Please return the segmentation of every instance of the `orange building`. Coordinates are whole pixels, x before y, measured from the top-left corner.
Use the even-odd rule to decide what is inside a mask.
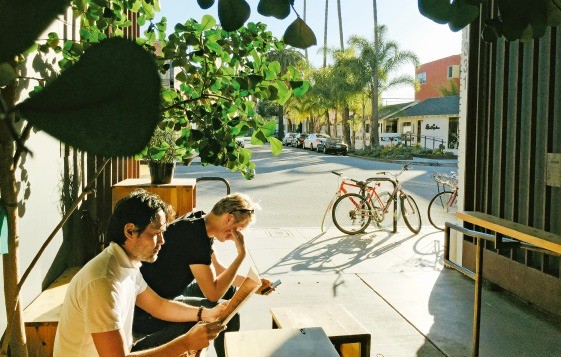
[[[420,90],[415,93],[415,100],[419,101],[423,101],[426,99],[440,97],[442,96],[440,89],[445,88],[450,89],[453,81],[455,84],[457,89],[459,90],[460,80],[460,66],[461,56],[458,54],[420,65],[416,71],[416,78],[420,84]]]

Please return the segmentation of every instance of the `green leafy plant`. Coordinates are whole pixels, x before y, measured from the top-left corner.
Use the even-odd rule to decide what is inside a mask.
[[[179,137],[179,133],[168,128],[161,129],[157,127],[147,146],[138,154],[134,156],[138,160],[144,159],[153,162],[168,163],[172,163],[176,160],[182,160],[187,153],[187,148],[177,145],[176,142]]]
[[[146,38],[136,40],[144,46],[155,51],[157,61],[161,74],[173,69],[175,86],[162,90],[162,121],[160,125],[180,133],[176,144],[184,148],[196,150],[203,164],[224,166],[233,171],[238,171],[250,178],[256,166],[250,161],[252,152],[235,144],[236,137],[252,131],[252,144],[269,144],[274,155],[279,155],[283,145],[273,135],[276,129],[275,122],[266,120],[257,113],[256,106],[257,101],[269,100],[282,105],[291,98],[304,96],[310,84],[301,78],[301,73],[292,66],[283,69],[278,61],[267,60],[267,54],[274,50],[282,49],[285,45],[273,37],[262,23],[250,23],[236,31],[229,32],[216,25],[216,21],[211,15],[205,15],[200,22],[193,20],[175,25],[173,33],[166,36],[167,23],[165,17],[146,32]],[[160,46],[161,51],[154,50]]]

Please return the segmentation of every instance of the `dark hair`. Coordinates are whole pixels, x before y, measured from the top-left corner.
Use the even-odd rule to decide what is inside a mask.
[[[166,221],[170,221],[174,217],[175,213],[172,207],[161,200],[159,196],[150,193],[142,189],[139,189],[120,199],[115,206],[107,228],[107,240],[122,245],[125,243],[126,239],[123,228],[127,223],[133,223],[141,234],[148,225],[158,217],[158,213],[161,209],[166,216]]]

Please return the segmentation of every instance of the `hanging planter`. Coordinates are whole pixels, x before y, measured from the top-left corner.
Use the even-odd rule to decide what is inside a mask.
[[[169,163],[150,161],[148,165],[150,174],[151,182],[153,184],[167,184],[171,182],[173,177],[175,167],[175,163]]]

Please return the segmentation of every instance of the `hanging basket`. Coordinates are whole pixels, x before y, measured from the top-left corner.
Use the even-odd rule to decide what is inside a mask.
[[[153,162],[149,162],[149,168],[151,180],[151,184],[166,184],[170,183],[173,177],[174,170],[175,166],[175,163],[167,163]]]

